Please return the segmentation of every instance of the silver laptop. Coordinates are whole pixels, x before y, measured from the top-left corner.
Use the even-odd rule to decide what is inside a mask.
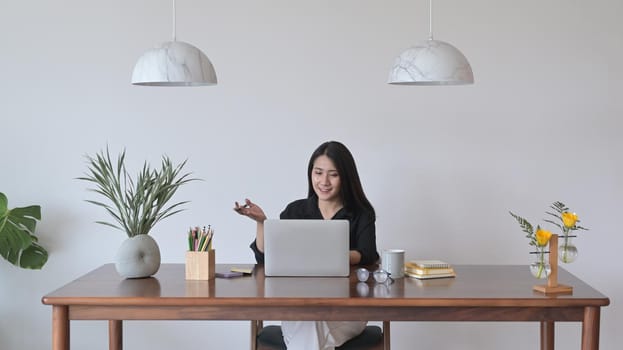
[[[349,275],[349,222],[345,220],[266,220],[264,226],[265,276],[316,277],[345,277]]]

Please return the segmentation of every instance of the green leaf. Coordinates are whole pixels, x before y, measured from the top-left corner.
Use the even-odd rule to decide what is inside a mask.
[[[524,232],[529,233],[527,234],[532,235],[534,234],[534,230],[532,225],[525,219],[509,211],[510,215],[516,219],[520,225],[520,226]]]
[[[36,269],[40,269],[47,261],[48,254],[46,250],[37,243],[38,240],[34,233],[37,221],[41,219],[41,211],[40,206],[31,206],[19,208],[8,209],[8,201],[6,196],[0,192],[0,255],[5,259],[12,264],[23,268]]]
[[[563,230],[563,228],[561,224],[554,221],[548,219],[544,219],[544,221],[552,224],[556,226],[561,230]]]
[[[41,269],[48,259],[48,252],[42,247],[38,243],[34,243],[23,251],[20,260],[20,267],[24,268],[33,269]]]
[[[559,201],[555,202],[550,206],[550,207],[555,210],[559,213],[561,214],[564,212],[569,211],[569,207],[568,209],[565,204]]]
[[[0,193],[0,217],[4,216],[8,209],[8,200],[6,196],[2,193]]]
[[[533,226],[525,219],[509,211],[510,215],[514,218],[516,219],[522,229],[522,231],[526,233],[526,238],[530,239],[530,243],[528,243],[532,246],[536,246],[537,244]]]
[[[30,233],[34,233],[36,225],[36,220],[41,220],[41,210],[39,206],[28,206],[30,207],[16,208],[11,210],[12,215],[11,220],[17,225],[23,225],[28,229]]]

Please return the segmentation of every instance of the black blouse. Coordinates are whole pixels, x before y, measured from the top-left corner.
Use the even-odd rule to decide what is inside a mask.
[[[376,245],[375,224],[375,219],[370,212],[355,213],[344,208],[342,208],[331,218],[334,219],[348,220],[350,228],[350,250],[358,251],[361,255],[360,265],[369,265],[377,262],[379,258]],[[318,206],[318,201],[316,196],[310,198],[297,200],[287,205],[287,206],[280,215],[280,219],[323,219],[322,215]],[[254,239],[250,246],[254,253],[258,264],[264,264],[264,253],[260,252]]]

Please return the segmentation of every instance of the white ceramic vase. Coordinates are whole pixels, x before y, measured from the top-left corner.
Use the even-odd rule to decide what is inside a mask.
[[[149,235],[143,234],[128,238],[122,243],[115,257],[115,267],[120,276],[124,278],[142,278],[149,277],[155,274],[159,269],[161,261],[160,251],[156,241]]]

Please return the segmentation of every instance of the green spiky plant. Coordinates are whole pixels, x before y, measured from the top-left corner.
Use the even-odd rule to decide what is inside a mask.
[[[25,207],[8,209],[8,199],[4,193],[0,193],[0,255],[9,262],[14,265],[22,268],[31,269],[41,269],[48,259],[48,251],[38,244],[38,239],[34,234],[37,221],[41,219],[41,210],[40,206],[36,205]]]
[[[161,169],[151,169],[146,161],[134,181],[126,169],[125,162],[125,150],[121,152],[116,161],[113,161],[108,150],[97,153],[95,157],[87,156],[89,167],[86,176],[77,178],[91,183],[95,186],[89,190],[99,194],[109,200],[109,204],[93,200],[85,201],[104,208],[115,220],[116,224],[99,220],[97,223],[109,226],[124,231],[130,237],[143,234],[148,234],[155,224],[168,217],[184,210],[180,207],[189,201],[184,201],[176,203],[167,207],[167,203],[181,186],[191,181],[198,180],[190,177],[190,173],[181,173],[186,161],[174,166],[168,156],[162,156]]]

